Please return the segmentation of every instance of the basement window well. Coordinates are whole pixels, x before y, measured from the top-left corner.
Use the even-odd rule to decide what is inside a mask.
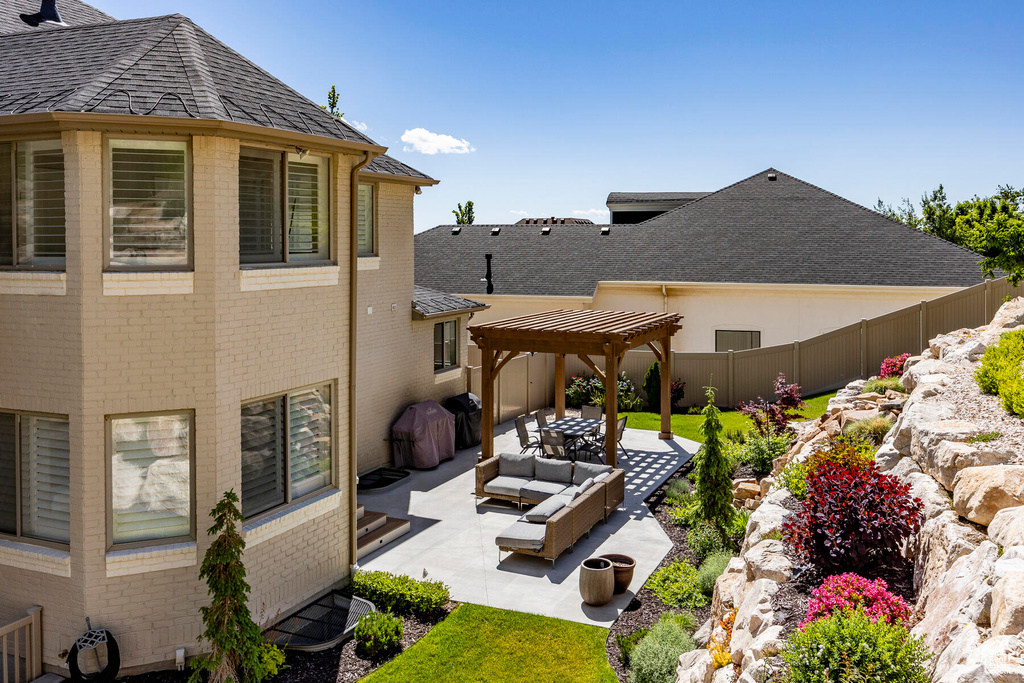
[[[306,651],[317,651],[329,649],[352,635],[360,618],[372,611],[376,611],[373,604],[358,597],[345,595],[340,590],[333,590],[270,627],[265,633],[266,640],[283,648]]]

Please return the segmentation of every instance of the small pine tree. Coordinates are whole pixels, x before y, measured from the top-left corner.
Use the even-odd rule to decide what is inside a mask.
[[[648,410],[656,413],[661,411],[661,387],[660,362],[654,361],[647,371],[643,383],[643,388],[647,400]]]
[[[339,99],[339,95],[334,84],[332,85],[327,96],[328,106],[321,106],[321,108],[337,118],[341,120],[344,116],[344,112],[340,112],[338,107]]]
[[[199,609],[206,627],[198,642],[206,641],[210,649],[210,653],[195,657],[191,664],[193,670],[188,683],[201,683],[206,672],[206,683],[257,683],[275,675],[284,661],[284,655],[278,647],[263,640],[259,627],[253,621],[247,604],[250,587],[245,580],[246,572],[242,559],[245,543],[236,526],[244,519],[238,508],[239,497],[232,490],[227,492],[210,513],[215,522],[208,530],[208,535],[217,536],[205,554],[200,571],[200,578],[206,580],[212,604]]]
[[[459,202],[457,210],[452,210],[452,212],[456,218],[456,223],[459,225],[471,225],[475,222],[474,205],[472,200],[467,200],[465,207]]]
[[[704,420],[699,429],[704,439],[704,443],[694,457],[694,470],[696,478],[694,512],[697,517],[713,524],[725,536],[724,529],[735,513],[732,503],[733,496],[732,481],[732,467],[727,456],[726,449],[722,436],[723,428],[719,411],[714,404],[716,390],[712,387],[704,387],[708,403],[702,411]]]

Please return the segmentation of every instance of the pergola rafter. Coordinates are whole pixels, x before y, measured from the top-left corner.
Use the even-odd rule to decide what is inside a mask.
[[[565,355],[577,355],[603,382],[605,387],[606,441],[606,462],[614,466],[617,459],[617,395],[619,367],[626,351],[648,345],[661,363],[661,439],[671,439],[671,338],[681,327],[679,314],[623,312],[584,310],[553,310],[547,312],[491,322],[469,327],[470,336],[482,353],[483,435],[482,460],[493,456],[494,403],[494,381],[501,369],[518,354],[530,352],[555,354],[555,405],[557,418],[565,415]],[[606,364],[603,373],[591,356],[603,356]]]

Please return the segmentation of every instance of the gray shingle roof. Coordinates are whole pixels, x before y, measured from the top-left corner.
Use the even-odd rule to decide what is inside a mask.
[[[423,173],[387,155],[381,155],[373,159],[362,171],[366,172],[383,174],[406,177],[416,179],[423,180],[425,184],[436,184],[438,181]]]
[[[492,253],[494,294],[592,296],[599,281],[636,281],[970,287],[982,280],[976,254],[895,221],[792,176],[770,169],[637,225],[611,226],[609,235],[600,235],[600,226],[554,226],[546,236],[536,226],[506,226],[495,236],[488,225],[463,226],[459,235],[452,235],[451,226],[440,226],[416,235],[415,281],[421,285],[469,295],[484,293],[485,253]],[[777,173],[777,181],[767,181],[768,172]]]
[[[683,201],[692,201],[706,196],[710,192],[610,192],[605,203],[607,204],[644,203],[653,203]]]
[[[20,19],[21,14],[32,15],[40,10],[40,0],[3,0],[0,10],[0,35],[12,33],[47,30],[55,30],[63,27],[53,24],[42,24],[36,28],[31,27]],[[114,18],[79,0],[59,0],[58,9],[62,19],[69,26],[75,26],[116,21]]]
[[[418,285],[414,286],[413,309],[423,317],[431,317],[453,313],[473,311],[485,309],[489,305]]]
[[[333,116],[216,39],[182,15],[75,26],[53,30],[36,29],[0,36],[0,114],[58,111],[185,117],[230,121],[309,134],[375,146],[374,141]]]

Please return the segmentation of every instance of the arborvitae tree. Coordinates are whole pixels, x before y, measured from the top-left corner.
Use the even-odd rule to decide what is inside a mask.
[[[661,387],[660,362],[654,361],[647,371],[643,383],[643,388],[647,400],[648,410],[656,413],[661,411]]]
[[[716,390],[712,387],[704,387],[708,403],[702,411],[704,420],[699,429],[704,439],[704,443],[694,457],[694,471],[696,479],[695,491],[696,495],[695,512],[697,517],[715,525],[725,538],[724,529],[735,513],[733,506],[732,467],[729,461],[722,435],[723,428],[719,411],[714,404]]]
[[[217,536],[205,554],[200,571],[200,578],[206,580],[212,604],[200,608],[205,629],[199,640],[201,645],[204,640],[210,649],[209,653],[195,657],[191,663],[193,671],[188,683],[201,683],[205,672],[207,683],[256,683],[275,675],[284,661],[284,654],[278,647],[263,640],[260,629],[252,619],[248,606],[249,586],[245,580],[246,572],[242,559],[245,543],[236,526],[244,519],[238,508],[239,497],[232,491],[227,492],[210,513],[215,522],[208,530],[208,535]]]

